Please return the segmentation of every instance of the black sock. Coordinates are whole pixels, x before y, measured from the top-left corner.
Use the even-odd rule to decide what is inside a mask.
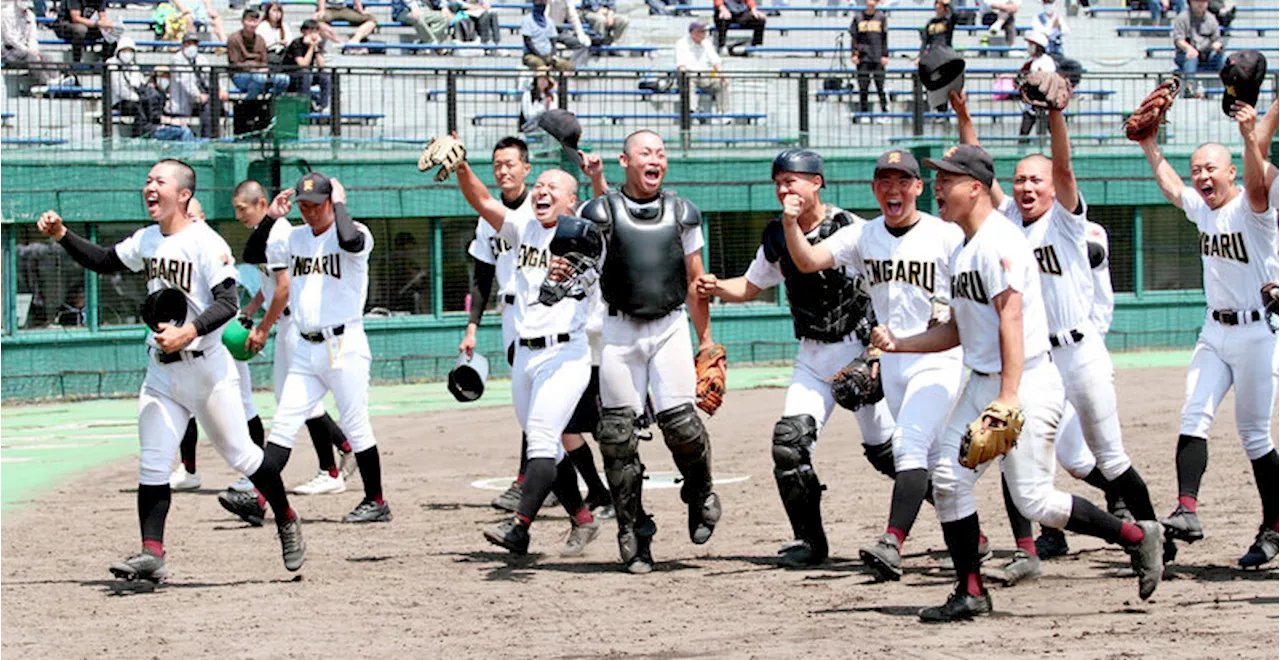
[[[383,503],[382,480],[380,461],[377,445],[355,454],[358,468],[364,487],[366,500]]]
[[[1122,499],[1135,520],[1155,520],[1156,516],[1147,485],[1135,468],[1132,466],[1110,483],[1108,502],[1112,502],[1112,497],[1118,497]]]
[[[1177,478],[1179,490],[1179,496],[1186,496],[1197,498],[1203,475],[1207,468],[1208,455],[1206,439],[1187,435],[1179,435],[1176,457]]]
[[[1097,507],[1087,500],[1078,496],[1072,496],[1073,503],[1071,513],[1065,529],[1072,532],[1096,537],[1111,543],[1120,543],[1123,521]]]
[[[317,418],[327,431],[334,448],[342,449],[343,445],[348,444],[348,439],[344,432],[334,419],[326,412]]]
[[[264,450],[264,459],[258,470],[248,476],[250,480],[267,501],[278,525],[285,523],[293,517],[288,501],[287,494],[281,476],[280,467],[276,467],[279,457],[269,461]],[[286,454],[283,460],[288,460]]]
[[[891,478],[896,478],[896,470],[894,462],[894,456],[891,442],[887,442],[879,445],[863,445],[865,455],[867,459],[877,471]]]
[[[563,460],[556,467],[556,474],[552,489],[563,507],[572,519],[584,506],[584,502],[578,487],[578,472],[573,460]],[[585,443],[582,448],[586,448]]]
[[[305,421],[318,461],[320,470],[332,473],[336,466],[332,440],[329,427],[324,421],[322,416],[317,418],[309,419]]]
[[[138,489],[137,502],[139,520],[142,538],[145,542],[149,540],[163,543],[165,524],[171,501],[171,490],[169,484],[157,485],[140,485]]]
[[[1002,490],[1005,508],[1007,513],[1015,541],[1031,538],[1033,534],[1033,530],[1031,522],[1017,509],[1010,492],[1007,481],[1002,473]]]
[[[1082,480],[1086,483],[1105,492],[1108,490],[1109,484],[1105,477],[1102,473],[1099,468],[1095,466],[1091,472],[1085,477]]]
[[[526,475],[527,461],[527,452],[528,448],[527,435],[522,433],[522,437],[520,451],[519,469],[518,474],[522,477]]]
[[[1256,483],[1261,498],[1263,511],[1263,526],[1269,529],[1276,529],[1280,504],[1278,492],[1280,488],[1280,459],[1278,459],[1277,451],[1273,449],[1267,454],[1251,462]]]
[[[979,559],[978,550],[980,534],[979,516],[975,513],[963,519],[942,524],[944,539],[955,566],[959,590],[966,591],[972,595],[978,595],[982,592],[979,570]],[[976,582],[978,593],[974,593],[973,586]]]
[[[291,449],[274,443],[268,443],[264,448],[264,464],[277,473],[282,473],[291,455]]]
[[[188,423],[180,444],[180,457],[185,470],[189,473],[195,473],[197,469],[196,457],[197,427],[195,419],[191,418]]]
[[[260,416],[255,416],[247,421],[248,430],[252,442],[261,449],[265,445],[265,430]]]
[[[593,453],[589,445],[585,441],[582,446],[567,453],[570,462],[581,476],[588,489],[588,499],[594,499],[608,494],[608,490],[601,480],[595,466]],[[575,482],[575,493],[577,487]]]
[[[526,461],[524,483],[521,500],[517,508],[517,514],[527,526],[532,523],[546,498],[551,491],[556,480],[557,467],[553,458],[536,458]]]
[[[888,526],[901,531],[905,535],[910,533],[930,485],[930,481],[928,471],[924,469],[910,469],[897,473],[894,484]]]

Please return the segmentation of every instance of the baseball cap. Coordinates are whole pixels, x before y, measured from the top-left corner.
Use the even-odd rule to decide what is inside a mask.
[[[994,164],[990,155],[979,146],[961,144],[949,148],[940,159],[925,159],[924,165],[931,169],[973,177],[990,188],[994,181]]]
[[[894,149],[881,155],[875,165],[875,176],[879,178],[880,172],[896,171],[904,173],[916,178],[921,178],[919,164],[916,158],[908,151],[900,149]]]
[[[536,124],[549,135],[559,142],[566,157],[576,165],[581,170],[583,166],[583,161],[579,151],[579,142],[582,132],[580,123],[572,112],[562,109],[552,109],[540,115]]]
[[[209,37],[204,33],[194,31],[185,33],[182,40],[182,43],[207,41]]]
[[[701,30],[706,30],[707,24],[701,21],[695,21],[689,24],[688,30],[690,33]]]
[[[947,103],[950,91],[963,89],[964,83],[965,60],[952,48],[945,46],[933,46],[919,59],[918,72],[921,83],[926,89],[929,107],[936,107]]]
[[[295,189],[298,200],[319,204],[330,198],[332,188],[328,177],[318,172],[309,172],[299,180]]]
[[[312,18],[308,18],[302,22],[301,27],[302,30],[315,29],[319,29],[319,22]]]
[[[1261,86],[1266,77],[1267,62],[1265,56],[1257,50],[1241,50],[1230,55],[1220,73],[1220,77],[1225,86],[1221,109],[1229,116],[1233,116],[1232,107],[1237,100],[1253,106],[1257,103]]]

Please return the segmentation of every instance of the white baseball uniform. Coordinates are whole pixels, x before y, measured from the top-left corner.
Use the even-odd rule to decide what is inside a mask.
[[[240,401],[239,378],[232,356],[221,343],[221,327],[193,340],[177,354],[178,360],[162,364],[154,333],[147,334],[150,358],[139,398],[140,485],[165,485],[189,419],[194,416],[218,452],[237,473],[252,474],[260,467],[264,453],[249,439],[244,408]],[[226,242],[205,223],[194,223],[174,234],[165,237],[157,224],[142,228],[113,247],[123,265],[135,272],[145,271],[149,293],[171,287],[182,291],[187,301],[187,323],[199,316],[213,302],[212,287],[229,279],[238,280],[232,253]]]
[[[1183,407],[1180,434],[1206,439],[1217,407],[1234,383],[1237,428],[1250,461],[1274,450],[1270,429],[1277,393],[1277,335],[1261,306],[1260,290],[1264,284],[1280,279],[1277,234],[1277,214],[1274,208],[1257,214],[1250,208],[1243,189],[1217,210],[1210,209],[1196,189],[1187,185],[1181,197],[1184,213],[1198,228],[1207,309],[1204,324],[1194,350],[1186,381],[1186,400]]]
[[[951,263],[951,315],[957,325],[965,364],[972,372],[948,420],[945,432],[930,454],[936,511],[942,523],[960,520],[976,513],[974,484],[990,462],[973,471],[958,464],[959,445],[967,428],[1000,393],[1002,364],[999,315],[992,301],[1007,290],[1021,293],[1025,363],[1017,395],[1026,420],[1018,442],[999,462],[1016,507],[1026,518],[1057,528],[1065,527],[1072,509],[1072,496],[1053,488],[1054,451],[1052,445],[1061,416],[1065,395],[1061,377],[1050,358],[1047,324],[1035,259],[1023,232],[994,210],[974,235],[953,255]]]
[[[1114,382],[1114,368],[1102,337],[1092,320],[1094,277],[1089,261],[1086,238],[1087,206],[1083,198],[1079,199],[1078,213],[1065,208],[1056,198],[1046,214],[1031,223],[1026,222],[1012,197],[1007,195],[998,210],[1022,229],[1033,249],[1040,273],[1040,279],[1054,362],[1062,376],[1067,398],[1078,416],[1085,440],[1096,459],[1099,470],[1109,482],[1129,470],[1132,464],[1123,447]]]
[[[956,226],[931,215],[922,213],[918,222],[905,232],[895,236],[881,215],[862,227],[846,226],[825,241],[838,266],[847,266],[867,283],[878,322],[897,336],[909,336],[925,331],[933,314],[933,299],[950,300],[950,257],[964,241],[963,232]],[[897,423],[891,432],[896,470],[928,469],[930,449],[940,434],[959,390],[964,375],[959,348],[941,353],[927,354],[885,353],[881,357],[880,373],[889,417]]]
[[[1114,311],[1114,296],[1109,265],[1109,244],[1106,230],[1096,223],[1086,222],[1086,240],[1091,246],[1102,250],[1102,261],[1093,268],[1093,300],[1090,319],[1100,336],[1105,337],[1110,327]],[[1074,478],[1083,479],[1095,468],[1096,460],[1085,442],[1079,419],[1073,407],[1069,402],[1065,407],[1055,448],[1058,461]]]
[[[508,211],[496,236],[514,246],[514,270],[511,286],[515,298],[510,310],[517,344],[512,369],[512,397],[518,420],[527,435],[527,459],[549,458],[559,463],[565,455],[560,439],[591,379],[591,352],[586,332],[590,291],[581,290],[580,285],[563,299],[550,306],[538,302],[541,286],[548,272],[552,256],[549,248],[556,231],[556,226],[545,227],[535,217],[528,206]]]
[[[512,307],[514,302],[514,274],[516,269],[515,256],[510,242],[497,236],[497,231],[481,217],[477,223],[474,240],[469,244],[468,253],[479,261],[493,266],[495,270],[495,279],[498,289],[498,304],[501,316],[503,347],[508,350],[516,338],[513,323]],[[531,195],[526,192],[517,206],[508,208],[520,209],[532,213]]]
[[[340,417],[339,423],[355,453],[363,452],[376,444],[368,413],[368,396],[371,353],[362,325],[362,315],[367,298],[369,255],[375,245],[372,235],[362,223],[353,223],[364,238],[363,248],[355,254],[340,248],[336,220],[327,230],[317,236],[309,226],[300,226],[289,232],[286,245],[290,278],[289,309],[297,337],[281,390],[277,411],[268,441],[291,449],[305,420],[312,417],[327,390],[333,393]],[[278,248],[274,257],[269,255],[268,261],[279,258]]]

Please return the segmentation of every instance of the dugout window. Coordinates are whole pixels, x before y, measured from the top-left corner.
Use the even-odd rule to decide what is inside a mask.
[[[34,223],[9,225],[4,230],[14,232],[16,247],[14,258],[16,273],[14,302],[16,306],[16,328],[21,330],[66,327],[81,327],[87,324],[86,309],[87,302],[85,272],[61,246],[38,231]],[[86,223],[65,222],[68,229],[82,236],[88,235]]]
[[[369,272],[369,290],[365,312],[377,311],[395,316],[429,314],[432,310],[431,248],[432,244],[430,222],[424,218],[399,218],[395,219],[359,219],[367,226],[374,238],[375,246],[370,255]]]
[[[1199,290],[1203,286],[1201,258],[1198,249],[1198,232],[1196,226],[1187,220],[1183,211],[1168,205],[1142,207],[1142,220],[1143,282],[1145,290]]]
[[[1106,230],[1108,237],[1108,258],[1113,290],[1117,293],[1132,293],[1135,289],[1135,231],[1134,222],[1135,206],[1088,206],[1088,220],[1100,225]]]
[[[98,312],[100,327],[141,324],[140,308],[147,295],[147,280],[144,274],[126,270],[117,273],[98,275]],[[97,243],[105,247],[111,247],[130,236],[139,229],[139,225],[131,223],[100,223],[96,225],[97,231]]]
[[[750,213],[721,213],[707,214],[704,240],[707,244],[709,257],[705,269],[720,278],[731,278],[744,275],[761,244],[763,229],[776,214],[769,212]],[[776,303],[778,299],[778,287],[761,292],[756,302]]]

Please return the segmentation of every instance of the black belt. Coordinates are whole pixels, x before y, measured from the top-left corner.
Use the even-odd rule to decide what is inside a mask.
[[[1079,343],[1084,337],[1083,333],[1078,330],[1073,329],[1068,333],[1071,340],[1071,344]],[[1060,347],[1065,344],[1059,339],[1058,334],[1050,335],[1050,342],[1052,347],[1056,348]]]
[[[504,304],[511,305],[515,303],[515,296],[512,294],[506,294],[501,296],[501,300]]]
[[[198,358],[203,357],[204,352],[200,350],[192,351],[179,351],[171,353],[165,353],[157,348],[155,352],[156,359],[159,364],[171,364],[183,360],[184,353],[191,358]]]
[[[1211,312],[1211,317],[1216,321],[1225,325],[1233,326],[1261,320],[1263,316],[1261,311],[1255,309],[1247,311],[1240,312],[1232,310],[1215,310]]]
[[[300,334],[303,339],[313,343],[321,343],[325,341],[325,337],[323,332],[310,333],[302,332]],[[344,334],[345,325],[338,325],[332,329],[332,336],[340,336]]]
[[[536,350],[540,350],[545,348],[553,343],[566,343],[570,341],[571,335],[567,333],[561,333],[554,336],[554,342],[549,341],[548,337],[537,337],[529,339],[522,338],[517,341],[520,346]]]

